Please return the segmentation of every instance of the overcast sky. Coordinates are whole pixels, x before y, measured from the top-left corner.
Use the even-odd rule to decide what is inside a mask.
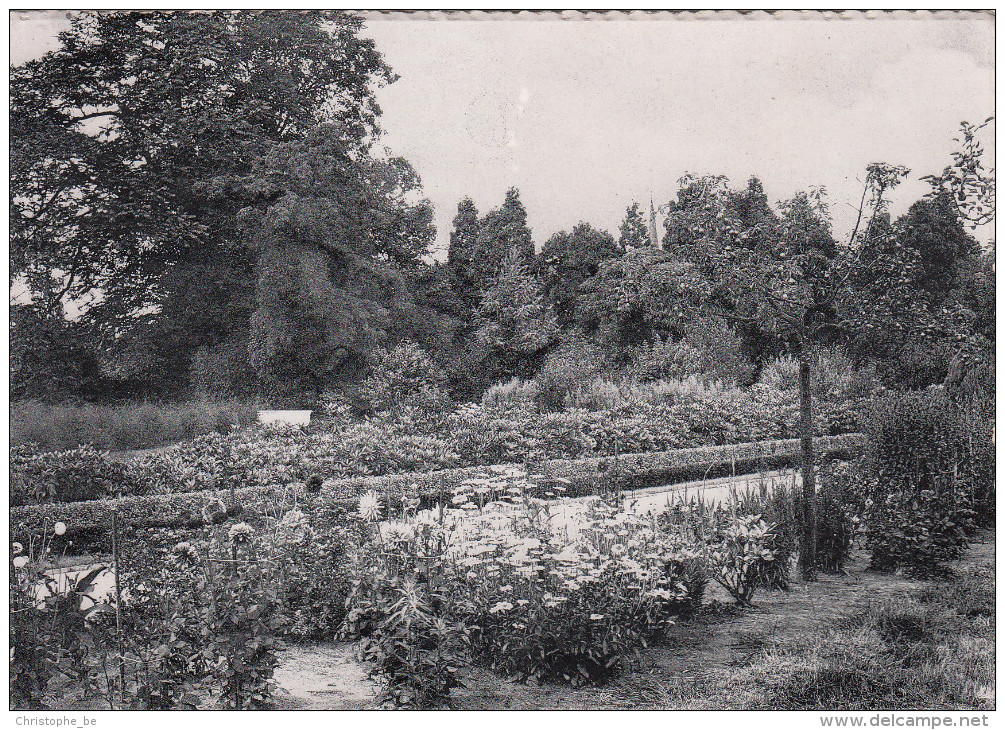
[[[918,179],[947,165],[960,121],[980,122],[994,111],[994,24],[990,16],[983,20],[693,20],[591,21],[557,20],[499,21],[369,20],[366,30],[400,79],[379,92],[386,147],[413,163],[435,208],[439,244],[445,246],[458,201],[468,194],[482,212],[501,204],[506,188],[518,187],[538,247],[552,234],[582,220],[615,233],[630,202],[667,201],[684,171],[725,174],[736,187],[756,173],[774,202],[809,186],[826,186],[839,236],[850,230],[866,163],[880,161],[910,166],[913,179],[894,195],[894,213],[902,212],[928,188]],[[58,13],[30,12],[11,15],[11,61],[16,63],[53,47],[55,32],[66,22]]]

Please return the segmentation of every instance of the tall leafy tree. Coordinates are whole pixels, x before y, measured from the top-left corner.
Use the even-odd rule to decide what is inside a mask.
[[[976,241],[966,230],[960,218],[957,208],[947,193],[941,190],[939,193],[916,202],[898,222],[901,237],[905,245],[917,253],[919,260],[918,277],[914,284],[936,303],[940,303],[957,284],[960,270],[964,260],[980,255],[980,248]]]
[[[733,221],[724,217],[728,196],[727,177],[719,175],[695,175],[687,172],[679,181],[679,188],[675,199],[666,204],[667,214],[664,223],[663,249],[670,250],[691,246],[698,246],[706,239],[710,240],[725,233],[735,234],[737,231]]]
[[[761,231],[762,224],[733,214],[730,197],[721,178],[685,178],[667,228],[668,239],[675,243],[674,254],[693,265],[685,269],[680,283],[701,301],[701,310],[735,323],[773,333],[799,360],[800,426],[803,483],[800,550],[801,569],[808,578],[813,575],[815,560],[815,484],[810,379],[815,343],[849,338],[866,331],[918,333],[929,342],[955,337],[967,340],[973,313],[960,306],[933,307],[920,285],[926,272],[922,249],[889,223],[887,195],[909,171],[904,167],[875,163],[868,166],[858,221],[847,244],[838,247],[831,234],[827,208],[819,190],[801,194],[779,204],[777,224]],[[943,208],[943,222],[948,225],[950,217]],[[938,191],[930,204],[940,205]]]
[[[974,227],[989,223],[995,219],[996,212],[995,203],[996,177],[994,168],[987,170],[984,165],[984,147],[979,138],[982,131],[993,126],[996,118],[992,115],[979,124],[972,124],[965,121],[961,123],[961,137],[955,138],[960,146],[951,153],[952,161],[940,174],[923,177],[933,188],[933,196],[937,197],[943,194],[955,205],[960,219],[964,224]]]
[[[455,292],[465,301],[474,305],[477,301],[477,291],[473,263],[477,248],[479,231],[479,221],[477,208],[470,198],[466,197],[460,201],[453,223],[448,250],[448,263]]]
[[[492,285],[508,256],[515,250],[518,258],[523,265],[530,266],[534,257],[534,246],[530,230],[527,225],[526,211],[515,188],[510,188],[501,207],[490,211],[479,223],[477,239],[472,258],[472,271],[475,285],[480,292],[485,292]]]
[[[608,259],[600,263],[597,274],[584,281],[579,288],[576,309],[580,324],[586,334],[597,339],[618,356],[624,356],[629,349],[654,340],[680,339],[684,334],[684,324],[689,314],[699,303],[681,284],[681,278],[691,264],[668,252],[649,246],[628,250],[622,256]]]
[[[580,285],[587,279],[597,274],[602,262],[620,256],[623,252],[609,233],[595,229],[587,223],[581,222],[574,227],[571,233],[563,231],[555,234],[546,242],[535,262],[535,270],[542,284],[545,295],[554,307],[560,325],[566,328],[577,321],[576,308]]]
[[[634,202],[627,209],[619,229],[618,245],[624,250],[650,245],[648,227],[643,214],[638,203]]]
[[[402,272],[416,265],[432,239],[431,209],[426,201],[414,206],[406,201],[418,186],[418,178],[403,160],[380,161],[355,152],[352,129],[343,125],[320,125],[302,140],[278,144],[257,163],[251,175],[217,179],[212,186],[222,194],[243,198],[247,204],[240,217],[253,234],[259,256],[256,307],[251,318],[251,356],[260,375],[275,388],[285,391],[319,391],[344,374],[363,367],[369,355],[409,319],[398,315],[412,307]]]
[[[727,193],[725,207],[730,218],[737,221],[740,230],[746,233],[745,238],[749,238],[753,235],[766,234],[775,229],[778,219],[777,215],[770,205],[762,183],[758,177],[754,176],[748,179],[746,188],[737,191],[731,190]]]
[[[84,314],[111,338],[133,326],[135,312],[151,306],[162,306],[168,333],[191,332],[194,339],[210,343],[226,330],[247,328],[254,288],[255,248],[235,219],[242,203],[207,191],[213,178],[250,173],[255,161],[275,144],[297,139],[323,120],[340,123],[355,149],[364,149],[378,132],[374,86],[394,79],[370,40],[359,37],[361,21],[342,13],[328,12],[125,12],[76,14],[58,49],[11,70],[11,227],[12,277],[28,288],[35,306],[59,312],[67,302],[98,294]],[[228,282],[226,291],[215,291],[194,307],[189,282],[212,278]]]
[[[496,279],[485,293],[477,314],[478,329],[477,340],[487,348],[490,364],[497,376],[528,375],[540,364],[549,347],[555,343],[558,333],[558,324],[553,311],[544,296],[539,284],[524,262],[519,250],[514,247],[503,261]]]

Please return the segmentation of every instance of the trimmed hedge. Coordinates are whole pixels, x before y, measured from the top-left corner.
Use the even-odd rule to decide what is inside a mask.
[[[221,499],[230,516],[251,512],[281,513],[297,502],[312,499],[303,484],[257,486],[238,489],[192,492],[81,502],[44,504],[10,508],[11,539],[25,541],[28,535],[48,532],[57,521],[68,526],[62,541],[74,540],[76,545],[100,546],[108,542],[113,509],[118,511],[120,525],[159,527],[184,527],[204,524],[203,509],[211,499]],[[526,465],[543,487],[561,478],[569,496],[592,494],[604,487],[637,488],[729,473],[735,468],[737,474],[796,462],[799,455],[799,439],[704,447],[656,453],[630,454],[613,457],[572,460],[550,460]],[[317,498],[326,503],[355,507],[354,501],[364,492],[374,490],[396,504],[406,496],[417,496],[428,504],[465,481],[483,475],[488,467],[470,467],[432,472],[326,480]],[[837,456],[858,451],[866,442],[862,433],[814,439],[819,456]]]

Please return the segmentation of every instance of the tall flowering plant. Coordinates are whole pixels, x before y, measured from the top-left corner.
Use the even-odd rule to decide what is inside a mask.
[[[358,640],[358,655],[373,666],[373,672],[385,684],[380,699],[391,706],[425,709],[448,705],[450,689],[460,684],[460,671],[466,663],[468,629],[455,619],[451,605],[454,595],[444,580],[443,558],[446,550],[447,538],[442,526],[428,519],[417,519],[414,504],[398,519],[377,523],[384,510],[377,495],[369,493],[360,498],[359,517],[371,523],[371,544],[356,553],[351,570],[354,576],[343,634]]]
[[[650,520],[629,514],[598,500],[549,502],[508,493],[507,497],[474,510],[455,528],[450,553],[450,575],[465,622],[472,628],[473,646],[477,656],[498,670],[525,678],[562,680],[575,684],[604,682],[632,653],[668,628],[690,594],[680,567],[686,557],[684,548],[656,530]]]
[[[53,549],[53,539],[66,534],[66,524],[56,521],[51,530],[40,536],[31,535],[26,546],[17,541],[11,545],[10,588],[10,689],[12,706],[27,709],[41,709],[48,684],[55,675],[61,674],[87,681],[91,668],[87,658],[94,646],[89,631],[89,621],[106,607],[99,605],[87,594],[104,568],[87,571],[71,579],[67,575],[65,584],[51,574],[57,562]]]

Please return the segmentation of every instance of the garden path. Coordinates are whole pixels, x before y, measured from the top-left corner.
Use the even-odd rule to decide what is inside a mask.
[[[592,709],[722,709],[708,688],[720,685],[731,669],[748,663],[775,635],[817,631],[829,622],[858,610],[872,601],[926,585],[926,581],[895,574],[884,574],[867,571],[867,555],[858,551],[846,575],[821,575],[819,580],[810,584],[796,580],[788,592],[764,592],[755,596],[756,607],[739,613],[730,608],[677,626],[666,641],[645,651],[631,671],[603,687],[571,688],[564,686],[514,683],[486,669],[473,669],[466,678],[466,687],[452,691],[454,708],[467,710]],[[376,686],[366,677],[365,669],[352,659],[352,646],[344,643],[290,648],[284,655],[275,679],[290,694],[280,700],[279,709],[373,709]],[[995,562],[995,533],[981,533],[954,568],[961,571]],[[707,596],[723,604],[729,600],[724,591],[712,583]]]

